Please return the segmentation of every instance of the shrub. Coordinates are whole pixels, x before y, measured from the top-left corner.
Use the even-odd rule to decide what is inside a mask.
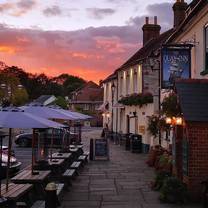
[[[138,94],[137,93],[121,98],[118,102],[124,105],[131,106],[137,106],[142,107],[142,106],[147,104],[149,103],[153,103],[153,95],[150,93],[140,93]]]
[[[158,172],[156,175],[153,187],[154,190],[156,191],[160,190],[163,185],[164,181],[169,177],[170,177],[170,173],[164,172],[166,171],[160,171],[162,172]]]
[[[185,185],[178,179],[174,177],[170,177],[166,178],[160,190],[160,200],[167,203],[184,203],[186,201],[187,195],[187,190]]]

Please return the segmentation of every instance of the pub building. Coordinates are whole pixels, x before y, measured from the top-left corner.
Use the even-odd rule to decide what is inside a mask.
[[[202,195],[203,186],[202,186],[201,182],[208,179],[208,110],[207,112],[208,101],[207,97],[208,93],[208,20],[208,0],[193,0],[186,9],[186,17],[175,32],[171,35],[166,44],[174,46],[175,45],[183,50],[185,46],[190,45],[189,67],[190,66],[189,72],[190,72],[189,78],[185,77],[187,79],[178,79],[175,83],[175,91],[177,94],[179,104],[181,108],[182,116],[182,125],[176,125],[175,128],[173,142],[173,157],[174,165],[173,170],[174,174],[186,184],[189,192],[193,199],[199,199]]]
[[[206,80],[208,76],[208,4],[207,0],[193,0],[189,5],[183,0],[177,0],[173,6],[174,18],[174,23],[173,28],[160,35],[160,27],[157,23],[156,16],[153,23],[150,23],[149,18],[146,18],[146,22],[143,27],[143,47],[140,49],[121,66],[117,69],[107,78],[103,81],[104,93],[104,97],[103,106],[105,106],[105,110],[103,114],[103,123],[117,135],[129,133],[134,133],[142,135],[143,153],[148,152],[149,147],[158,144],[159,138],[153,139],[147,130],[147,120],[148,116],[159,113],[159,107],[165,95],[164,91],[175,91],[178,97],[178,101],[182,111],[182,115],[179,125],[174,126],[174,131],[170,139],[172,144],[173,158],[173,173],[187,185],[189,193],[193,196],[193,199],[199,199],[202,191],[201,181],[208,178],[208,128],[207,101],[208,81]],[[143,106],[126,105],[119,102],[122,98],[141,93],[151,93],[154,101]],[[161,137],[161,145],[167,148],[165,138]]]
[[[143,36],[143,47],[141,48],[110,75],[102,83],[104,89],[103,112],[103,123],[104,127],[108,126],[111,131],[120,138],[122,136],[130,133],[135,134],[140,134],[142,137],[142,153],[148,153],[150,147],[159,143],[159,137],[155,138],[148,132],[148,119],[150,116],[159,114],[160,98],[160,69],[161,49],[167,40],[177,29],[183,21],[185,17],[185,12],[188,5],[183,0],[179,1],[178,0],[173,4],[174,23],[173,27],[167,31],[160,33],[161,27],[158,23],[157,17],[152,18],[146,17],[145,22],[142,28]],[[146,99],[147,97],[149,101],[144,105],[134,102],[137,98]],[[161,139],[161,146],[168,147],[169,143],[165,140]]]

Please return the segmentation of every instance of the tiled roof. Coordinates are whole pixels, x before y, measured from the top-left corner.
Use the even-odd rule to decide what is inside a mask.
[[[108,82],[117,78],[117,76],[116,71],[110,75],[104,80],[103,79],[102,83]]]
[[[146,58],[154,51],[160,48],[162,45],[170,36],[174,31],[174,29],[171,29],[161,34],[159,37],[152,39],[149,41],[140,49],[131,57],[120,67],[120,70],[136,64],[140,62],[142,60]]]
[[[72,99],[72,103],[74,101],[79,102],[78,101],[83,103],[85,100],[86,102],[93,101],[102,101],[103,99],[103,90],[100,86],[95,83],[91,81],[90,81],[87,83],[82,87],[80,89],[73,92],[75,99],[75,100]]]
[[[184,79],[176,81],[176,89],[179,99],[179,101],[183,115],[186,121],[208,122],[208,80],[206,79]]]

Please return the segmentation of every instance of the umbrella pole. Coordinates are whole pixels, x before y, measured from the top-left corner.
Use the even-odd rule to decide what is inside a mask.
[[[2,173],[2,142],[3,138],[1,136],[0,138],[0,170]],[[1,173],[0,175],[0,199],[1,197]]]
[[[50,160],[52,160],[52,150],[54,137],[54,127],[52,130],[52,135],[50,149]]]
[[[33,171],[34,167],[34,158],[35,160],[34,155],[34,149],[35,143],[34,145],[35,141],[35,131],[33,128],[32,142],[32,161],[31,172],[33,176],[34,174],[34,169]]]
[[[6,181],[6,191],[8,191],[9,177],[10,162],[11,154],[12,140],[12,130],[13,129],[9,128],[9,134],[8,149],[8,157],[7,166]]]

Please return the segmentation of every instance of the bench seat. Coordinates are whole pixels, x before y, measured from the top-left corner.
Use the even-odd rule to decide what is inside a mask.
[[[68,169],[61,175],[64,177],[70,177],[71,178],[75,175],[76,171],[75,169]]]
[[[81,162],[80,161],[76,161],[71,164],[70,169],[74,169],[78,170],[80,168],[81,164]]]
[[[64,184],[62,183],[56,184],[57,186],[57,195],[59,200],[59,202],[61,198],[63,193],[64,188]],[[33,204],[31,208],[45,208],[45,201],[43,200],[39,200],[37,201]]]
[[[82,162],[83,164],[86,163],[87,163],[87,155],[81,155],[78,157],[78,161]]]

